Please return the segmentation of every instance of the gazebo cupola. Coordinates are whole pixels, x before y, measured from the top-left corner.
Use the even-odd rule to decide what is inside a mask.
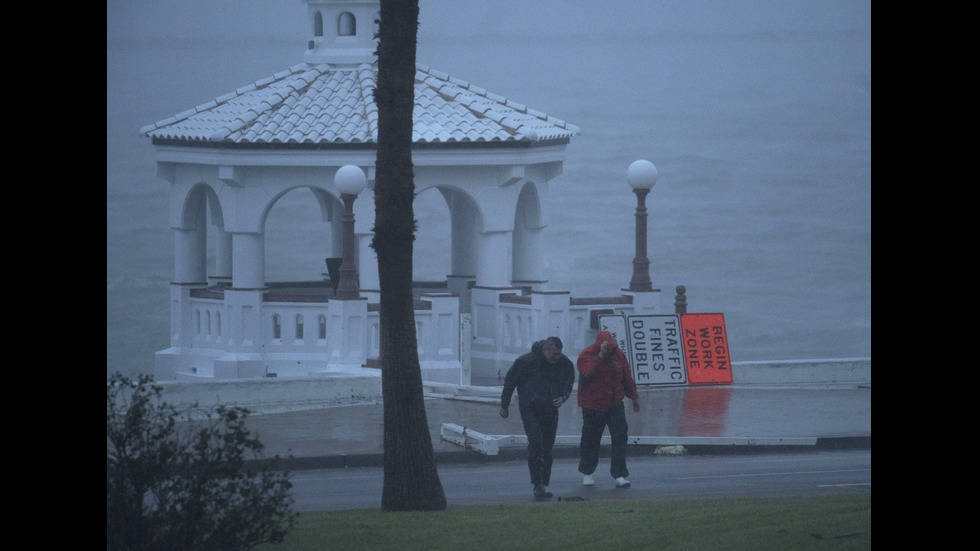
[[[375,39],[377,27],[375,22],[379,16],[377,2],[367,2],[352,0],[304,0],[308,7],[309,26],[311,35],[303,61],[312,64],[328,63],[337,66],[373,63],[377,43]]]

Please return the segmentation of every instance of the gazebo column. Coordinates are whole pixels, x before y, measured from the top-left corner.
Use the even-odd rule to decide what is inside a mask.
[[[372,247],[374,215],[374,196],[372,187],[367,187],[358,194],[359,199],[355,202],[353,207],[355,219],[354,224],[355,259],[357,264],[359,279],[359,285],[361,293],[369,297],[369,302],[378,303],[380,291],[380,282],[378,270],[377,255]],[[369,167],[368,172],[373,175],[373,167]],[[367,181],[373,185],[373,177]]]
[[[480,254],[477,269],[477,277],[476,284],[485,287],[507,287],[511,286],[512,268],[512,231],[489,231],[480,234]]]
[[[231,283],[233,270],[232,261],[233,238],[231,233],[226,231],[220,226],[216,226],[215,270],[210,279],[214,281],[226,283]]]
[[[451,276],[475,276],[477,272],[479,249],[478,245],[482,216],[473,202],[461,197],[459,193],[452,193],[448,198],[451,217]]]
[[[355,238],[357,250],[357,259],[360,282],[360,287],[362,292],[378,292],[380,289],[380,284],[376,254],[371,245],[374,233],[356,233]]]
[[[520,231],[516,231],[514,235],[513,254],[513,284],[518,285],[528,285],[536,289],[544,285],[546,281],[544,274],[544,262],[545,256],[543,248],[543,228],[526,228]]]
[[[232,286],[237,289],[257,289],[265,287],[264,270],[265,261],[264,250],[264,235],[260,233],[233,233],[233,263]]]
[[[174,282],[182,284],[205,284],[207,279],[206,268],[206,232],[202,225],[190,228],[174,228]]]

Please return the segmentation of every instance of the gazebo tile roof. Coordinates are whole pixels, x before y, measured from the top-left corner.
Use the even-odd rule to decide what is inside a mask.
[[[378,113],[372,94],[377,82],[375,65],[365,63],[356,67],[337,67],[327,64],[298,64],[286,70],[237,89],[175,116],[145,127],[139,132],[152,138],[179,140],[242,143],[377,143]],[[525,141],[567,139],[579,133],[579,128],[452,76],[419,64],[416,75],[416,107],[414,111],[414,140],[427,143]]]

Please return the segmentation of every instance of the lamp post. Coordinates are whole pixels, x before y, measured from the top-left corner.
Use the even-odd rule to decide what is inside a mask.
[[[337,171],[334,181],[336,187],[341,194],[341,198],[344,204],[342,264],[340,270],[340,280],[336,290],[336,298],[343,300],[359,298],[358,270],[354,257],[354,223],[353,204],[358,195],[366,186],[366,178],[364,173],[359,167],[352,165],[344,165]]]
[[[645,204],[645,199],[651,188],[655,185],[658,175],[656,167],[647,160],[637,160],[628,167],[627,180],[637,197],[635,242],[636,246],[635,257],[633,261],[633,273],[629,288],[630,291],[653,291],[649,272],[650,261],[647,256],[647,210]]]

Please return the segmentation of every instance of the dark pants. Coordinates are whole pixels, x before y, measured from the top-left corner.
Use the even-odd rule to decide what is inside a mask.
[[[534,405],[520,403],[520,412],[528,442],[528,466],[532,485],[549,485],[553,461],[552,451],[556,436],[558,421],[558,410],[550,404]]]
[[[580,446],[580,458],[579,471],[583,474],[590,475],[594,473],[598,464],[601,439],[605,428],[608,427],[611,439],[611,455],[610,474],[615,478],[628,476],[629,472],[626,466],[626,453],[628,437],[628,427],[623,402],[605,412],[582,408],[583,422]]]

